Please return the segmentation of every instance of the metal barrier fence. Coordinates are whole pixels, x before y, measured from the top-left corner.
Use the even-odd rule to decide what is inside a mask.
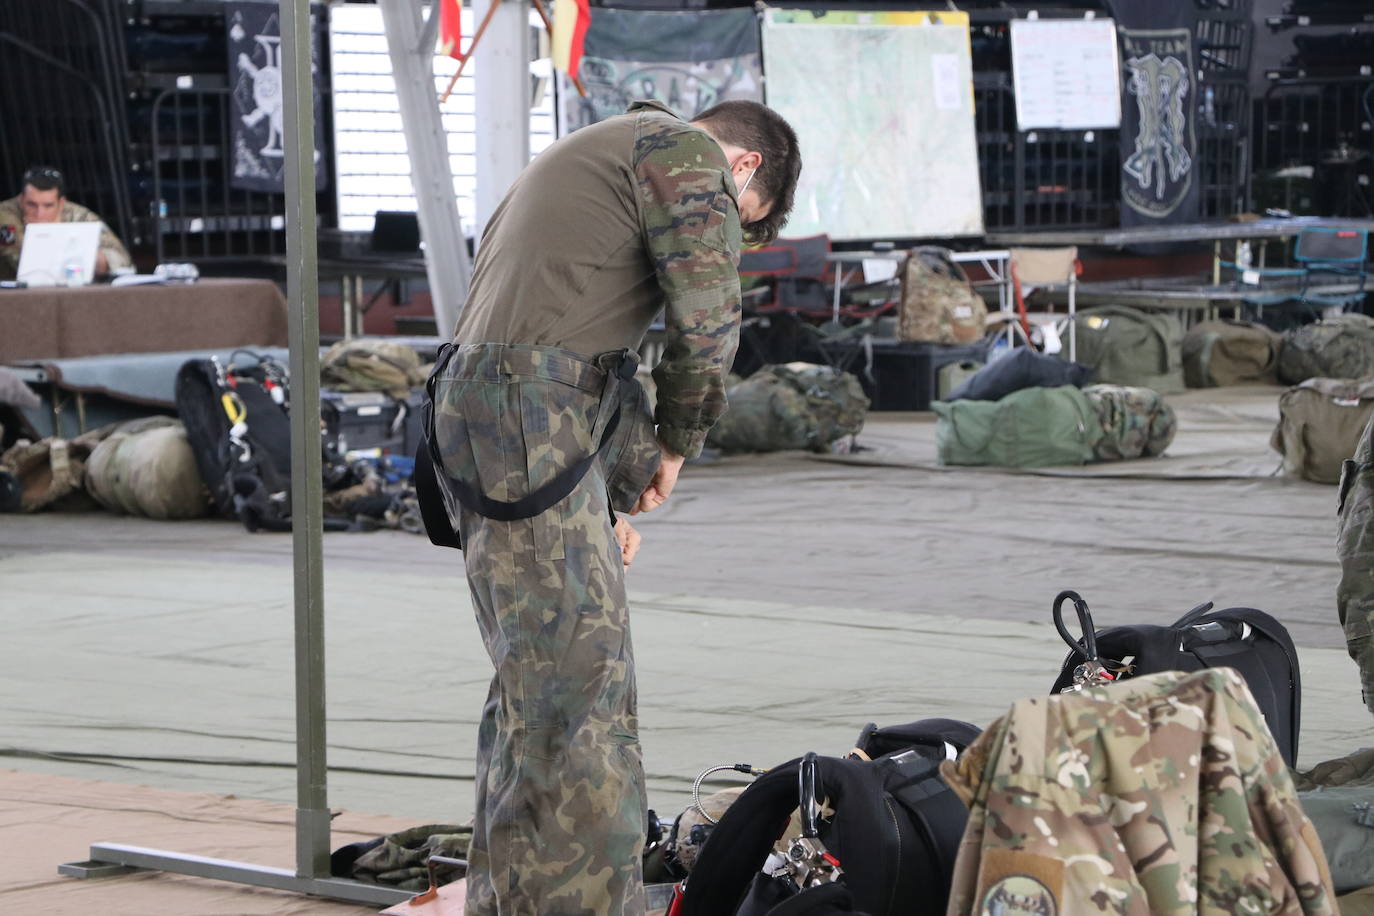
[[[1291,187],[1287,199],[1302,201],[1306,210],[1324,215],[1352,217],[1374,216],[1374,162],[1370,161],[1374,145],[1374,76],[1275,79],[1255,105],[1256,152],[1254,170],[1259,180],[1282,180]],[[1257,208],[1268,202],[1268,194],[1252,184],[1249,195]]]
[[[158,260],[272,256],[284,253],[285,199],[279,194],[241,190],[231,185],[232,167],[228,126],[230,89],[163,90],[152,104],[152,159],[151,198],[155,210],[153,221]]]
[[[5,140],[0,145],[0,187],[11,188],[28,166],[43,164],[59,167],[66,179],[68,197],[95,210],[110,227],[126,241],[136,243],[128,182],[128,129],[123,104],[125,62],[118,9],[113,0],[5,0],[0,3],[0,35],[8,48],[0,57],[5,118]]]
[[[1037,130],[1025,132],[1018,131],[1010,73],[980,72],[974,78],[977,138],[986,230],[1031,230],[1041,228],[1094,228],[1116,226],[1120,197],[1119,130]]]

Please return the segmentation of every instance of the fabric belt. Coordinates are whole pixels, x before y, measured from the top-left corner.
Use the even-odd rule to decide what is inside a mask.
[[[450,522],[439,478],[441,473],[450,491],[464,508],[496,521],[515,521],[538,516],[570,495],[611,440],[622,418],[619,384],[634,379],[638,364],[637,355],[627,349],[600,354],[593,362],[549,349],[503,348],[496,359],[485,360],[484,371],[469,378],[491,377],[507,380],[525,377],[558,381],[590,391],[600,391],[600,399],[592,433],[596,446],[579,460],[561,470],[551,481],[517,500],[496,500],[484,494],[477,486],[448,474],[438,450],[434,427],[435,392],[438,379],[456,353],[463,352],[451,343],[442,346],[426,385],[427,397],[424,407],[414,475],[418,501],[427,534],[433,544],[461,549],[461,537]]]

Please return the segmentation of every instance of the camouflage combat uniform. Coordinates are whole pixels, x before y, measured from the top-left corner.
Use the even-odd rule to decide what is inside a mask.
[[[21,196],[0,202],[0,280],[11,280],[16,277],[25,230]],[[103,222],[99,245],[111,271],[132,265],[131,257],[121,241]],[[64,200],[59,222],[101,222],[100,217],[84,206]]]
[[[725,404],[723,378],[737,346],[740,300],[737,267],[741,238],[736,191],[725,156],[714,140],[655,103],[637,103],[629,113],[574,132],[538,156],[517,180],[484,231],[470,293],[455,335],[456,349],[435,377],[435,433],[447,475],[475,484],[488,499],[515,500],[546,484],[558,471],[593,451],[607,423],[608,359],[597,355],[636,347],[662,304],[667,336],[663,360],[655,369],[657,439],[677,453],[694,457]],[[658,447],[645,414],[652,454],[632,448],[616,459],[597,462],[569,496],[535,518],[501,522],[455,505],[475,612],[496,672],[478,731],[475,814],[466,912],[471,916],[639,916],[644,910],[641,863],[646,815],[623,565],[607,507],[609,485],[618,508],[626,508],[639,491],[613,482],[632,463],[641,489],[656,464]],[[621,384],[643,405],[637,385]]]
[[[1299,804],[1289,773],[1244,681],[1232,668],[1215,668],[1193,673],[1166,672],[1072,694],[1022,700],[987,730],[957,762],[942,763],[942,774],[970,806],[970,816],[955,866],[948,914],[1072,916],[1079,914],[1334,914],[1337,910],[1328,867],[1318,837]]]
[[[1374,714],[1374,416],[1361,434],[1354,458],[1345,460],[1341,473],[1338,506],[1339,517],[1337,551],[1342,571],[1337,591],[1337,610],[1346,638],[1348,651],[1359,667],[1364,702]]]

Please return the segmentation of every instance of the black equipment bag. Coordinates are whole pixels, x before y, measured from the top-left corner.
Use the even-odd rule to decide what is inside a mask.
[[[239,518],[251,532],[260,528],[278,531],[290,530],[290,484],[291,444],[285,366],[245,351],[254,361],[246,365],[232,361],[226,369],[213,359],[192,359],[183,364],[176,375],[175,392],[177,411],[184,424],[201,478],[210,490],[219,515]]]
[[[944,913],[956,854],[967,819],[967,808],[938,775],[936,761],[909,749],[870,760],[806,755],[773,768],[748,787],[725,812],[701,850],[682,893],[680,916],[759,916],[792,912],[853,912],[879,916],[936,916]],[[771,876],[761,871],[776,841],[788,831],[790,811],[801,808],[801,837],[815,837],[839,874],[835,882],[801,888],[785,876]],[[828,820],[817,816],[821,804],[835,813]]]
[[[1110,673],[1109,681],[1166,671],[1190,672],[1212,667],[1232,667],[1242,676],[1260,708],[1286,764],[1291,768],[1297,759],[1300,726],[1301,684],[1295,647],[1285,627],[1269,614],[1253,608],[1214,609],[1211,602],[1195,607],[1170,626],[1146,625],[1117,626],[1096,632],[1087,604],[1078,593],[1065,590],[1056,597],[1052,612],[1056,628],[1071,648],[1051,692],[1058,693],[1073,687],[1078,670],[1099,663]],[[1076,640],[1068,631],[1061,616],[1064,602],[1073,602],[1084,637]]]
[[[869,723],[862,729],[855,747],[870,759],[910,749],[932,760],[953,759],[965,750],[981,733],[982,729],[968,722],[943,718],[929,718],[906,724],[879,728],[875,723]]]

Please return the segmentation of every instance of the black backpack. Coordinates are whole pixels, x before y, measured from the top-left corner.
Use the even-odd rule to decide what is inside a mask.
[[[1087,604],[1075,591],[1060,592],[1053,607],[1054,624],[1071,649],[1051,692],[1058,693],[1073,686],[1077,670],[1100,662],[1112,676],[1112,680],[1166,671],[1190,672],[1212,667],[1234,667],[1247,683],[1287,765],[1293,767],[1297,758],[1300,726],[1301,684],[1295,647],[1285,627],[1268,613],[1252,608],[1230,608],[1215,610],[1210,602],[1194,608],[1170,626],[1146,625],[1119,626],[1095,632]],[[1075,640],[1063,623],[1061,607],[1066,601],[1073,602],[1084,637]]]
[[[948,756],[947,744],[960,751],[979,731],[973,726],[948,720],[927,720],[887,731],[866,726],[859,743],[876,749],[900,728],[916,736],[917,744],[869,760],[806,755],[773,768],[748,787],[725,812],[699,853],[682,895],[680,916],[758,916],[796,912],[852,912],[880,916],[935,916],[945,911],[954,862],[967,819],[967,809],[937,773],[937,761]],[[838,880],[803,890],[787,879],[760,872],[776,841],[788,831],[790,811],[802,810],[801,838],[815,837],[838,863]],[[815,817],[816,802],[824,800],[835,815],[828,820]],[[929,722],[951,723],[954,729],[930,726]]]
[[[183,364],[176,375],[175,391],[177,411],[184,424],[200,475],[209,489],[219,515],[240,519],[251,532],[260,528],[281,531],[290,530],[290,477],[291,455],[287,373],[283,364],[243,351],[250,361],[238,362],[236,352],[227,368],[214,359],[192,359]]]

